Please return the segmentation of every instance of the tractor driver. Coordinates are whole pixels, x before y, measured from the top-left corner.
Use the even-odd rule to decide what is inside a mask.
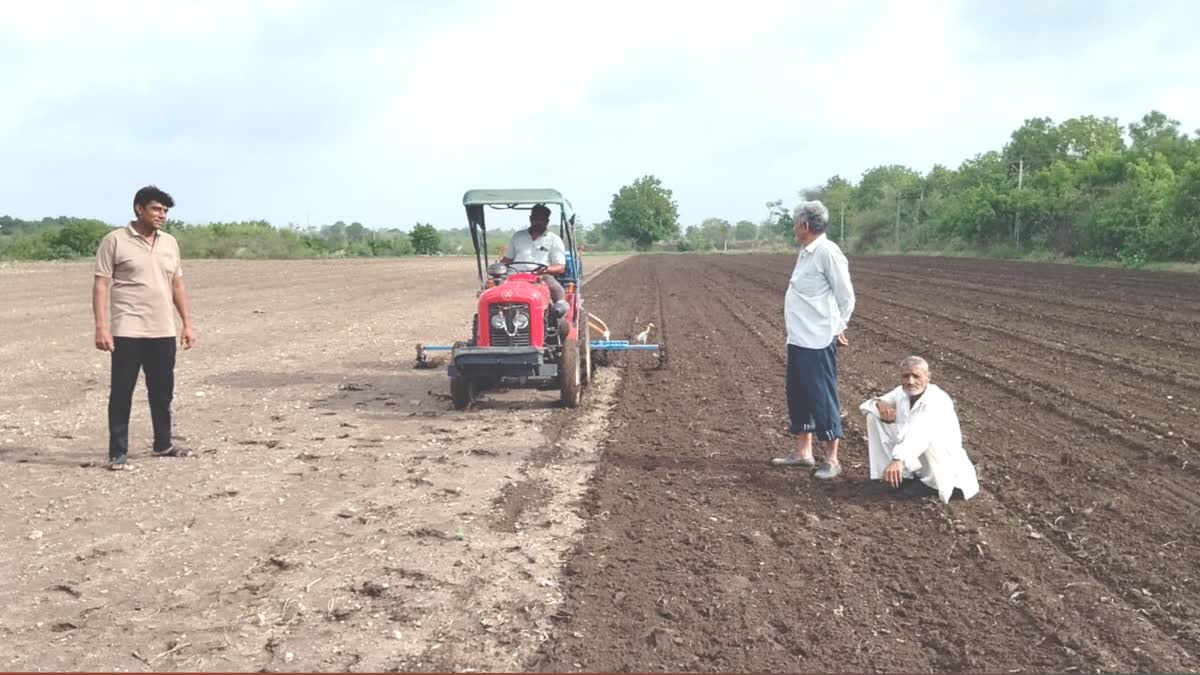
[[[548,288],[553,302],[565,300],[564,290],[554,275],[564,274],[566,267],[565,247],[561,238],[548,230],[551,212],[545,204],[537,204],[531,210],[529,220],[530,224],[529,228],[515,232],[512,238],[506,255],[500,258],[500,262],[511,265],[515,260],[519,263],[534,263],[546,266],[541,278]],[[532,271],[534,265],[517,264],[512,267],[520,271]]]

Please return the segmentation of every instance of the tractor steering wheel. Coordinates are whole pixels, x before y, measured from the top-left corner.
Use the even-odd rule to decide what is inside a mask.
[[[514,261],[510,263],[504,264],[510,273],[531,273],[539,276],[543,274],[548,267],[547,265],[531,261]],[[516,265],[533,265],[535,266],[533,270],[522,270],[516,269]]]

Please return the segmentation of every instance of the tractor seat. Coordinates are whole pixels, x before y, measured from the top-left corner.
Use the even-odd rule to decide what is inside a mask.
[[[558,275],[555,277],[565,288],[567,283],[578,283],[582,265],[569,251],[566,255],[566,268],[563,274]]]

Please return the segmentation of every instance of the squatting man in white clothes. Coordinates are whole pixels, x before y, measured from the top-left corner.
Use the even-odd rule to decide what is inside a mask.
[[[936,494],[946,503],[957,489],[965,500],[973,497],[979,490],[976,472],[963,447],[960,427],[953,401],[945,391],[930,381],[930,368],[925,359],[911,355],[901,362],[901,385],[886,394],[866,401],[859,408],[866,416],[870,462],[870,479],[882,481],[907,496],[916,497]]]

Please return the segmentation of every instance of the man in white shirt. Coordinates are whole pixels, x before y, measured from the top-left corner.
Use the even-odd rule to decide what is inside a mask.
[[[787,329],[787,395],[791,433],[799,435],[798,446],[786,456],[772,459],[774,465],[812,467],[816,465],[812,446],[814,434],[825,446],[824,463],[812,473],[817,479],[833,479],[842,472],[837,453],[842,432],[840,406],[837,390],[837,348],[848,344],[844,332],[855,306],[855,297],[849,273],[847,260],[837,244],[827,239],[828,210],[820,201],[801,203],[795,210],[793,218],[795,237],[801,248],[785,297],[785,321]]]
[[[564,289],[554,276],[564,274],[566,267],[565,247],[561,238],[548,230],[551,210],[543,204],[537,204],[531,210],[529,220],[530,224],[529,228],[515,232],[505,255],[501,257],[500,261],[520,271],[534,271],[538,265],[546,265],[542,275],[542,280],[548,287],[552,300],[556,302],[565,299]]]
[[[936,494],[947,503],[957,488],[965,499],[971,499],[979,490],[976,472],[963,447],[960,428],[953,401],[945,391],[930,382],[930,370],[927,362],[920,357],[910,356],[901,363],[901,385],[887,394],[865,401],[859,409],[866,415],[870,461],[870,476],[872,480],[880,480],[908,496],[916,497]]]

